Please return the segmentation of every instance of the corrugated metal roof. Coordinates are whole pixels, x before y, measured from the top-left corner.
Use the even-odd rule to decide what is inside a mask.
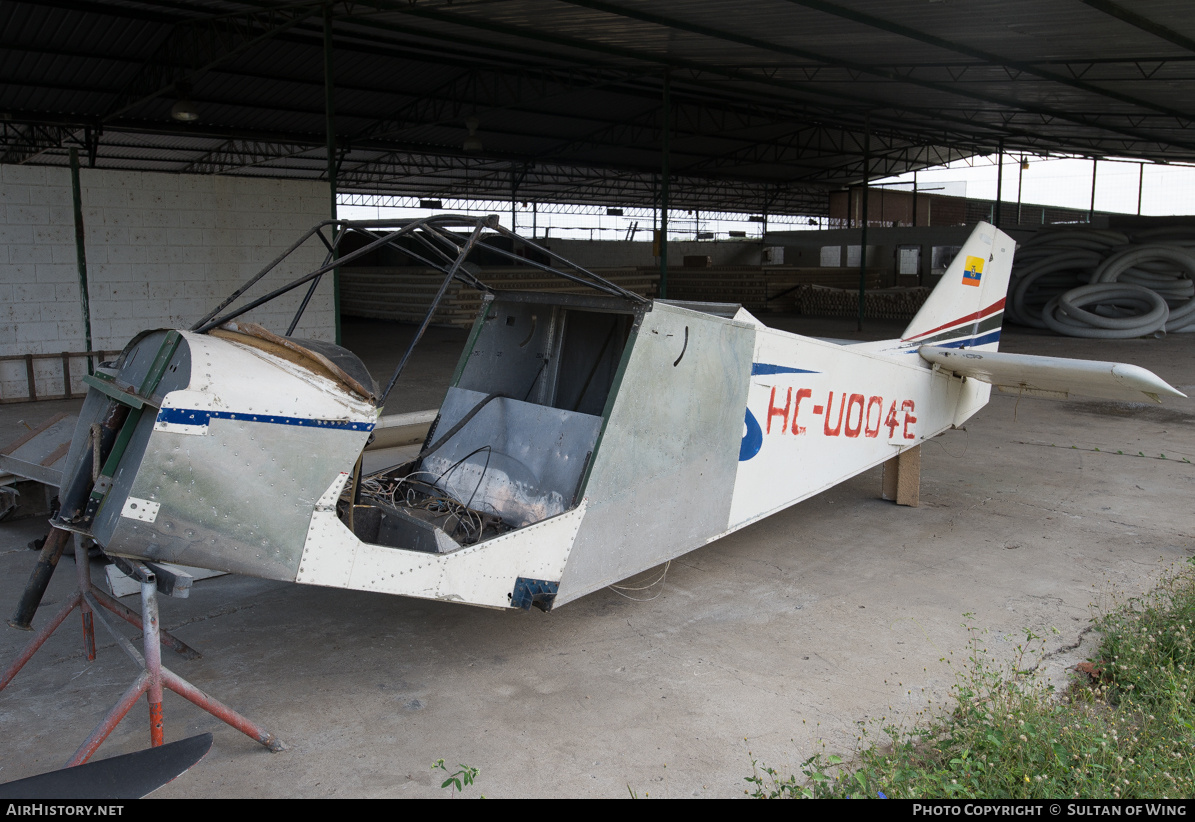
[[[672,201],[680,206],[777,213],[823,213],[826,190],[983,151],[1042,152],[1195,161],[1195,16],[1188,0],[955,0],[897,3],[879,0],[535,0],[380,0],[332,4],[335,125],[341,149],[341,190],[446,197],[529,197],[649,205],[659,192],[665,72],[670,90]],[[63,164],[72,145],[94,152],[96,166],[308,178],[324,178],[323,3],[274,0],[38,0],[0,3],[0,161]],[[197,123],[176,123],[169,111],[184,96],[201,112]],[[470,119],[477,118],[481,152],[464,151]]]

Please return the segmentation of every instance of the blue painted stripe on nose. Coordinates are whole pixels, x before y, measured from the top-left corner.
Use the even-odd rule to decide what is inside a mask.
[[[207,425],[211,419],[226,419],[277,425],[330,428],[339,430],[368,431],[374,429],[374,423],[353,421],[295,417],[237,412],[231,412],[176,408],[161,408],[155,421],[175,424],[197,426]]]

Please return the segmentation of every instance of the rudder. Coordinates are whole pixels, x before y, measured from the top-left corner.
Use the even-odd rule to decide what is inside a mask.
[[[980,222],[967,240],[928,299],[901,336],[901,347],[911,347],[926,344],[950,348],[973,348],[992,351],[997,350],[1016,242],[1011,237],[986,222]]]

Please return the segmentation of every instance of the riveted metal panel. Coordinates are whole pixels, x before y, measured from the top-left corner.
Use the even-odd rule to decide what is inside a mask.
[[[350,396],[330,381],[258,349],[214,337],[184,332],[184,345],[190,356],[190,379],[184,388],[166,393],[160,410],[143,414],[92,531],[111,553],[277,579],[295,580],[313,508],[334,477],[352,467],[377,417],[374,405]],[[125,514],[125,501],[132,497],[160,505],[152,522]]]
[[[696,548],[727,528],[740,444],[755,335],[754,326],[658,302],[644,318],[631,340],[583,491],[589,505],[555,603],[559,605]]]
[[[959,397],[960,381],[931,371],[914,355],[868,352],[866,345],[838,345],[771,329],[759,329],[745,411],[749,435],[744,437],[732,497],[730,527],[734,530],[809,497],[890,458],[948,427]]]
[[[142,458],[153,430],[156,409],[147,404],[143,409],[129,442],[112,478],[112,485],[92,524],[91,532],[101,545],[111,544],[113,532],[120,520],[123,508],[141,466]],[[119,383],[136,388],[143,383],[166,339],[168,331],[161,330],[144,333],[125,348],[117,362],[119,369],[115,378]],[[181,340],[154,390],[155,401],[173,391],[185,388],[192,379],[192,361],[190,349],[186,340]],[[79,446],[77,457],[81,460],[87,445],[87,426],[80,425],[72,442],[72,455]],[[100,392],[91,390],[88,398]]]
[[[423,462],[424,476],[458,499],[480,510],[495,513],[508,523],[520,527],[562,513],[571,506],[588,455],[592,450],[603,418],[501,397],[488,403],[461,431]],[[450,387],[441,410],[440,430],[447,431],[485,398],[485,393]]]
[[[343,473],[335,480],[317,504],[309,526],[307,540],[296,582],[379,592],[504,608],[509,606],[517,580],[521,577],[557,581],[563,571],[586,511],[584,503],[560,515],[486,541],[443,554],[431,554],[363,543],[335,516],[334,503],[349,475]]]
[[[560,336],[559,327],[562,312],[558,306],[495,301],[484,308],[484,318],[457,383],[462,387],[487,394],[496,391],[513,392],[517,386],[521,396],[532,393],[527,399],[543,402],[547,386],[552,384],[551,375],[541,373],[554,365]]]
[[[160,501],[159,513],[152,524],[118,516],[110,533],[96,536],[118,554],[278,579],[294,580],[313,505],[332,476],[326,459],[314,459],[313,455],[342,455],[362,448],[368,433],[293,427],[280,434],[275,426],[247,421],[212,420],[207,437],[160,431],[153,432],[133,486],[133,496]],[[351,468],[352,456],[339,462]]]
[[[110,367],[101,367],[98,373],[118,378],[123,385],[134,387],[141,385],[166,337],[168,330],[142,332],[129,343]],[[80,470],[83,462],[90,459],[91,449],[90,428],[92,424],[102,422],[113,400],[98,390],[88,390],[62,470],[62,483],[64,492]],[[171,391],[185,387],[191,378],[191,359],[188,345],[184,339],[176,349],[158,384],[155,395],[160,397]],[[149,434],[137,430],[126,457],[135,468],[138,444],[143,445]],[[154,408],[147,408],[142,417],[152,421]],[[114,481],[121,475],[119,469]]]

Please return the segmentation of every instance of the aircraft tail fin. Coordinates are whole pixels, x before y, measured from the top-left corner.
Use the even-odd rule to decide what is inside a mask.
[[[965,243],[930,296],[901,336],[901,347],[928,345],[950,348],[974,348],[991,351],[997,350],[1016,242],[990,224],[981,221]]]

